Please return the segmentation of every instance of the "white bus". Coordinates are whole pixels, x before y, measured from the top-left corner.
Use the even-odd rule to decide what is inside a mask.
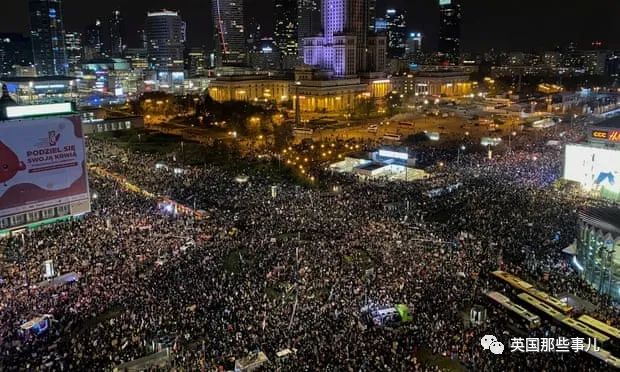
[[[385,134],[382,138],[387,141],[401,141],[401,135],[399,134],[391,134],[387,133],[389,134]]]
[[[296,128],[293,130],[293,134],[296,136],[311,136],[313,133],[313,129],[309,128]]]

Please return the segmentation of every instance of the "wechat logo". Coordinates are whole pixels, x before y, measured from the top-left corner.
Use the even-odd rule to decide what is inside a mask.
[[[481,338],[481,344],[484,350],[490,350],[493,354],[500,355],[504,352],[504,347],[503,343],[499,342],[495,336],[491,335],[485,335],[485,336]]]

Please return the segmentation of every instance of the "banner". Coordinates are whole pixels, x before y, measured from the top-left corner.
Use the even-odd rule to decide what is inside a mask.
[[[30,120],[19,120],[3,122],[0,126],[0,217],[37,210],[89,199],[85,148],[80,119],[75,117],[54,117]]]

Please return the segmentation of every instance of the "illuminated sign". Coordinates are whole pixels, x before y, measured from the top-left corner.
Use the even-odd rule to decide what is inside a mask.
[[[31,105],[21,106],[10,106],[6,107],[6,117],[9,119],[22,118],[32,116],[50,115],[59,114],[65,114],[73,112],[73,108],[71,103],[56,103],[54,104]]]
[[[620,130],[607,131],[599,130],[595,130],[591,132],[592,138],[596,139],[605,140],[613,142],[620,142]]]
[[[0,169],[4,168],[5,172],[0,172],[0,218],[13,215],[75,202],[88,202],[89,198],[86,164],[86,155],[81,120],[76,116],[70,117],[53,117],[35,120],[17,121],[10,121],[0,124]]]
[[[378,153],[379,153],[379,156],[387,158],[392,158],[396,159],[407,160],[409,157],[408,153],[398,152],[388,150],[384,150],[380,149]]]
[[[439,0],[439,4],[440,6],[443,5],[449,5],[451,4],[451,0]]]
[[[604,131],[594,130],[596,131],[592,131],[592,136],[593,138],[602,139],[607,139],[608,135],[608,132]]]

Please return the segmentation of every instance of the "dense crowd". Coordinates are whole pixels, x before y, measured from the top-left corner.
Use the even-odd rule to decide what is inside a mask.
[[[94,201],[94,212],[77,221],[62,223],[0,241],[2,253],[0,315],[0,370],[103,370],[156,352],[161,345],[169,347],[173,355],[165,369],[194,370],[232,369],[233,361],[260,349],[270,360],[264,370],[343,371],[426,371],[458,366],[473,370],[607,370],[601,362],[583,354],[491,354],[480,347],[480,337],[492,333],[507,345],[512,335],[503,311],[490,311],[488,321],[476,326],[467,320],[471,306],[489,306],[483,291],[501,288],[488,273],[500,267],[547,288],[552,293],[572,292],[598,305],[599,314],[617,325],[620,318],[607,299],[592,291],[572,270],[560,251],[574,240],[577,225],[576,200],[549,187],[559,173],[559,151],[541,149],[539,144],[522,143],[500,159],[488,161],[483,154],[467,154],[458,166],[449,165],[430,180],[408,183],[361,182],[342,175],[323,175],[324,188],[301,187],[281,180],[264,168],[247,164],[242,181],[232,172],[213,166],[190,167],[151,155],[129,152],[107,142],[89,139],[89,162],[119,175],[143,189],[206,211],[207,218],[199,219],[192,215],[172,215],[149,197],[124,188],[117,180],[91,171],[90,188],[99,195]],[[386,305],[407,304],[414,320],[395,329],[367,325],[359,310],[370,303]],[[52,259],[58,273],[77,272],[79,281],[57,286],[42,286],[42,260]],[[35,337],[18,332],[19,325],[38,314],[51,314],[55,319],[49,332]],[[427,191],[459,182],[460,188],[432,198]],[[546,324],[535,335],[569,336]],[[280,362],[275,353],[287,348],[296,352]]]

